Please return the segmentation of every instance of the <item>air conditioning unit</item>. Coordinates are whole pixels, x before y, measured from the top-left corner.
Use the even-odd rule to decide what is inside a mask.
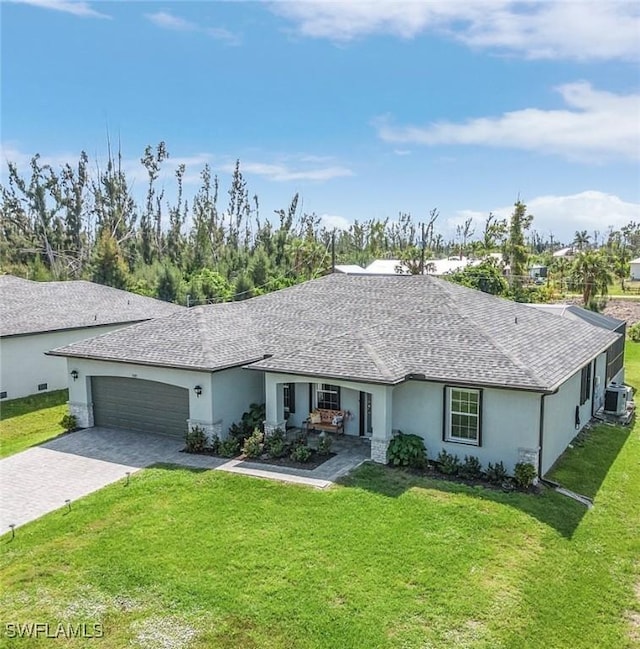
[[[632,391],[630,387],[612,384],[605,390],[605,397],[604,412],[609,414],[620,415],[624,414],[627,406],[627,402],[632,400]]]

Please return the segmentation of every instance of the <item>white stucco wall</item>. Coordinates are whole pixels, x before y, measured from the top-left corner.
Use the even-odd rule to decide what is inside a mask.
[[[544,414],[544,429],[542,459],[542,475],[546,474],[571,441],[591,418],[591,393],[585,403],[580,407],[581,369],[561,385],[557,393],[545,397]],[[579,405],[580,421],[579,427],[575,426],[575,407]]]
[[[76,381],[70,380],[69,387],[69,402],[71,410],[79,419],[79,425],[84,427],[93,425],[92,415],[93,409],[91,390],[91,376],[116,376],[160,382],[187,388],[189,395],[190,420],[194,422],[213,423],[215,420],[213,406],[212,373],[104,361],[68,358],[67,363],[67,374],[74,369],[80,374]],[[202,393],[199,398],[194,391],[196,385],[202,386]],[[84,411],[87,419],[81,420]]]
[[[47,391],[63,389],[67,388],[69,380],[66,359],[61,357],[44,356],[47,351],[124,327],[120,325],[110,325],[21,336],[0,337],[0,390],[8,392],[6,399],[13,399],[38,393],[37,385],[47,383]]]
[[[424,438],[429,458],[434,459],[442,449],[463,459],[465,455],[475,455],[485,467],[490,462],[502,461],[509,472],[520,459],[520,449],[530,449],[534,451],[538,449],[540,395],[536,393],[483,388],[482,446],[443,441],[443,385],[421,381],[409,381],[393,388],[393,428],[408,434],[415,434]]]
[[[630,264],[630,275],[631,279],[637,280],[640,279],[640,263],[636,263],[632,262]]]
[[[222,421],[222,436],[226,437],[230,424],[240,421],[243,413],[248,410],[252,403],[262,404],[265,402],[264,375],[260,372],[247,370],[240,368],[232,368],[212,374],[213,402],[213,416],[216,421]]]

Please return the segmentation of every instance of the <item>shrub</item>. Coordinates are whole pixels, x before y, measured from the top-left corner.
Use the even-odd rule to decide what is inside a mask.
[[[290,459],[295,462],[304,463],[309,462],[311,458],[312,454],[312,450],[308,446],[300,445],[295,445],[290,455]]]
[[[259,457],[263,451],[263,434],[257,427],[245,441],[242,448],[243,453],[246,457],[253,458]]]
[[[627,334],[630,340],[634,342],[640,342],[640,322],[637,322],[629,327],[627,330]]]
[[[284,432],[280,429],[275,429],[270,435],[266,436],[264,444],[264,450],[271,458],[280,458],[286,455],[287,449]]]
[[[293,446],[305,446],[307,443],[307,436],[305,433],[301,432],[296,435],[296,436],[293,442]]]
[[[400,431],[391,439],[388,449],[388,455],[390,463],[396,466],[408,466],[414,468],[420,468],[424,467],[426,463],[427,453],[422,437],[412,434],[404,434]]]
[[[318,453],[322,455],[329,455],[331,451],[331,447],[333,441],[331,437],[327,435],[320,437],[318,441]]]
[[[204,429],[198,426],[195,426],[185,435],[186,451],[190,453],[202,453],[205,449],[207,441],[206,435]]]
[[[74,415],[70,414],[65,414],[59,423],[64,429],[67,432],[71,432],[77,428],[77,419]]]
[[[444,450],[443,450],[437,455],[436,462],[438,463],[440,471],[444,474],[454,476],[458,475],[461,465],[460,461],[457,455],[451,454]]]
[[[209,446],[214,454],[218,454],[219,452],[221,441],[218,435],[214,434],[213,433],[210,444]]]
[[[488,481],[494,484],[500,485],[505,481],[508,476],[508,474],[502,462],[500,461],[495,464],[489,463],[487,467],[486,474]]]
[[[472,480],[479,479],[482,475],[482,466],[479,460],[476,456],[471,456],[465,455],[464,461],[460,467],[459,474],[463,478]]]
[[[263,430],[263,424],[266,414],[264,404],[251,404],[248,411],[243,414],[240,422],[232,424],[229,429],[229,435],[237,440],[240,446],[244,445],[245,440],[251,436],[256,429]]]
[[[221,441],[218,450],[218,454],[223,457],[233,457],[238,455],[241,446],[239,440],[233,436],[230,436],[225,439]]]
[[[530,463],[519,462],[515,465],[514,472],[514,480],[517,486],[521,489],[527,489],[532,485],[533,481],[537,476],[536,468]]]

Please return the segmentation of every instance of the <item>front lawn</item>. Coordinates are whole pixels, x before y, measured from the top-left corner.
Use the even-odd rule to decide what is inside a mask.
[[[145,471],[73,504],[70,514],[59,511],[17,530],[15,540],[3,536],[0,571],[3,587],[0,609],[4,622],[104,623],[100,647],[291,648],[322,647],[487,648],[630,648],[640,606],[632,591],[638,580],[640,509],[639,439],[637,426],[618,451],[590,510],[549,490],[541,496],[493,491],[420,478],[382,466],[365,464],[341,486],[322,491],[216,472],[160,467]],[[50,639],[12,641],[12,646],[49,647]],[[97,641],[75,638],[65,647],[97,646]]]
[[[2,402],[0,406],[0,457],[4,457],[18,452],[56,436],[65,430],[59,423],[63,415],[67,413],[68,390],[59,390]]]

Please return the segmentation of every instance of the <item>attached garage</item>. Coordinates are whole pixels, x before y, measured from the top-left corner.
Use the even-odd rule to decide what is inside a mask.
[[[94,421],[96,426],[115,427],[137,431],[163,434],[181,439],[187,431],[187,421],[189,417],[189,396],[188,389],[153,381],[112,376],[92,376],[91,381]]]

